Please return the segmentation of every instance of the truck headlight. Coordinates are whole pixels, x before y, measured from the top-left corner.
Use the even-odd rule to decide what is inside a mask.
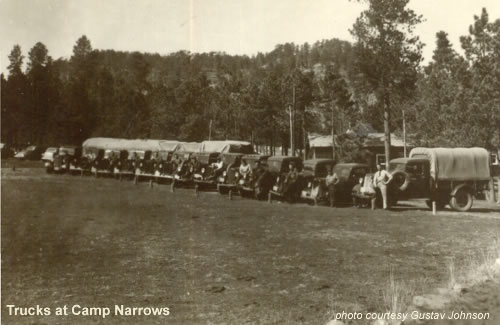
[[[202,168],[201,171],[202,174],[205,173],[205,168]]]

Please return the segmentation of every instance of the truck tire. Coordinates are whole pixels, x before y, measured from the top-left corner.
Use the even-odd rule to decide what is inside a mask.
[[[451,197],[450,202],[450,207],[456,211],[463,212],[469,211],[473,204],[473,197],[471,193],[466,187],[462,187],[456,191],[455,195]]]
[[[400,171],[393,173],[391,183],[400,191],[404,191],[408,188],[410,181],[410,176],[408,173],[401,171]]]

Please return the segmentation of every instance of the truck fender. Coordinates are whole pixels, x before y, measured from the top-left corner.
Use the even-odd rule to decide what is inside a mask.
[[[453,188],[451,193],[450,194],[451,197],[455,196],[455,195],[460,189],[465,188],[472,194],[474,193],[472,188],[467,184],[459,184]]]

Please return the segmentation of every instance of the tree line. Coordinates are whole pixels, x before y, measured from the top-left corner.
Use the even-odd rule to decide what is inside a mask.
[[[302,150],[307,146],[307,134],[314,133],[340,135],[360,122],[368,122],[377,129],[399,133],[404,110],[411,144],[434,146],[480,146],[492,149],[500,146],[500,20],[491,22],[485,8],[473,21],[468,34],[460,39],[464,54],[455,53],[445,31],[437,32],[433,60],[423,66],[421,52],[423,45],[412,30],[423,19],[407,7],[408,0],[359,0],[367,3],[368,7],[355,22],[351,31],[357,42],[352,43],[336,39],[298,45],[291,43],[277,45],[273,51],[252,56],[234,55],[219,52],[203,53],[176,52],[168,55],[93,49],[89,39],[85,35],[76,40],[71,58],[54,60],[43,43],[37,42],[25,56],[17,44],[9,54],[8,76],[1,75],[2,106],[1,133],[2,141],[14,145],[33,143],[44,145],[79,144],[90,136],[173,139],[185,141],[199,141],[207,139],[237,139],[270,146],[290,147],[289,107],[294,111],[295,139],[297,149]]]

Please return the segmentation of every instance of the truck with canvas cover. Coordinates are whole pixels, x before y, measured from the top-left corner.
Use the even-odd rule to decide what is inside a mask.
[[[80,162],[75,162],[74,171],[79,169],[83,172],[90,168],[90,170],[96,177],[99,173],[104,174],[110,174],[108,158],[111,150],[119,150],[127,140],[123,139],[98,137],[94,138],[90,138],[84,141],[82,145],[82,149],[83,153]],[[106,157],[106,151],[108,152]]]
[[[223,165],[222,169],[217,175],[217,191],[221,194],[228,194],[232,190],[236,189],[238,180],[240,176],[238,171],[240,166],[243,154],[239,153],[231,153],[227,152],[220,155]]]
[[[171,168],[173,172],[172,176],[171,190],[173,191],[177,186],[188,187],[193,186],[193,179],[194,167],[193,160],[197,160],[195,154],[200,152],[200,143],[192,142],[181,142],[173,154],[173,158],[171,161]]]
[[[173,154],[178,148],[180,144],[178,141],[161,140],[159,143],[160,147],[160,151],[154,152],[154,163],[153,167],[156,180],[158,182],[161,180],[170,180],[173,172],[172,165]]]
[[[194,166],[193,178],[195,185],[195,191],[211,189],[215,190],[216,186],[216,178],[214,174],[215,170],[212,164],[216,163],[218,158],[220,154],[216,152],[201,152],[193,154],[196,158],[197,162]]]
[[[389,172],[393,175],[388,190],[391,203],[403,200],[419,198],[427,200],[427,204],[431,206],[432,201],[436,202],[436,207],[442,209],[448,204],[456,211],[469,211],[473,204],[473,199],[488,189],[491,176],[491,165],[489,152],[482,148],[413,148],[410,153],[409,158],[402,158],[394,159],[389,162]]]

